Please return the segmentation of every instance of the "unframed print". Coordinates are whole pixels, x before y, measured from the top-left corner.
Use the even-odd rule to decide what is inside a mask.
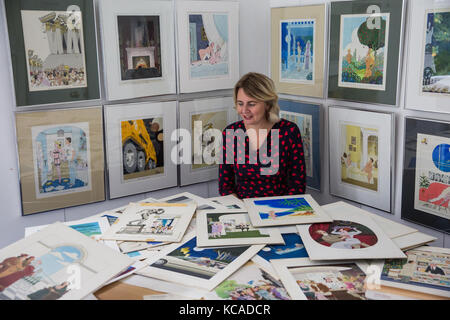
[[[207,200],[209,200],[220,205],[222,205],[228,208],[229,209],[240,209],[244,211],[245,211],[245,207],[244,203],[240,199],[233,195],[226,195],[228,196],[223,196],[211,198],[207,198]]]
[[[157,200],[161,202],[174,203],[184,203],[195,202],[197,205],[197,213],[207,211],[222,210],[227,211],[226,207],[222,205],[209,200],[198,196],[188,192],[177,194]]]

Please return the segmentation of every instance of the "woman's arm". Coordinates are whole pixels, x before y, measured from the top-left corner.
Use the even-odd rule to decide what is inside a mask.
[[[288,195],[300,194],[304,194],[306,190],[306,171],[304,155],[302,139],[301,136],[300,131],[297,126],[291,126],[293,127],[287,128],[288,132],[287,139],[286,143],[288,144],[289,153],[288,154]]]

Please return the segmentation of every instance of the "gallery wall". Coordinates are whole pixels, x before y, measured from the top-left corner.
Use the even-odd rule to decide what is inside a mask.
[[[321,191],[308,190],[321,205],[339,201],[346,201],[356,206],[410,226],[437,238],[433,245],[450,247],[450,236],[440,232],[401,220],[401,199],[404,134],[404,118],[409,116],[450,121],[450,115],[415,111],[404,109],[404,90],[406,77],[403,65],[400,79],[402,80],[400,105],[396,107],[362,104],[330,99],[319,99],[288,95],[280,95],[281,98],[303,101],[322,105],[321,138]],[[329,194],[328,119],[328,107],[337,105],[371,111],[390,112],[395,114],[395,138],[393,170],[393,215],[333,196]],[[160,198],[180,192],[188,191],[203,197],[217,196],[217,180],[183,187],[172,188],[85,205],[26,216],[21,215],[21,202],[14,118],[15,107],[9,47],[3,2],[0,11],[0,65],[4,66],[3,71],[0,75],[0,96],[2,100],[2,108],[0,120],[0,144],[3,150],[0,162],[1,191],[0,202],[2,206],[0,222],[0,247],[3,247],[23,237],[24,227],[46,224],[58,221],[67,221],[79,219],[149,197]],[[330,1],[258,0],[239,0],[240,10],[239,26],[240,34],[240,76],[253,70],[270,76],[270,7],[297,6],[325,3],[329,6]],[[202,97],[210,97],[231,94],[231,89],[217,92],[177,95],[177,99],[188,99]],[[156,99],[152,98],[141,98],[137,101],[150,101]],[[100,72],[102,81],[103,64],[100,63]],[[99,44],[99,57],[101,63],[102,51]],[[106,103],[103,90],[101,103]],[[98,105],[98,103],[88,103],[82,106]],[[400,60],[406,62],[405,52]],[[327,64],[324,78],[327,79]],[[406,29],[409,22],[406,18]]]

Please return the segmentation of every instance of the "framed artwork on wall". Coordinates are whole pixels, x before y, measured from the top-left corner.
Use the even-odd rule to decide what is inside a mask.
[[[96,34],[91,30],[95,30],[94,8],[93,1],[85,0],[16,1],[7,0],[5,4],[10,43],[12,69],[16,103],[17,107],[24,106],[60,103],[65,102],[75,102],[100,98]]]
[[[64,109],[47,111],[21,112],[16,112],[16,123],[20,176],[22,203],[22,213],[25,215],[105,200],[104,183],[103,123],[101,107],[92,107],[88,108]]]
[[[320,191],[321,183],[321,174],[320,151],[321,147],[320,126],[321,124],[320,105],[306,103],[298,101],[288,100],[279,100],[280,109],[280,118],[296,123],[300,130],[302,139],[305,160],[307,179],[307,187]]]
[[[163,1],[148,1],[140,0],[129,2],[113,2],[106,0],[100,2],[101,6],[103,51],[106,77],[106,84],[108,100],[124,99],[154,95],[171,94],[176,93],[173,6],[173,2]]]
[[[177,6],[177,22],[179,74],[179,91],[184,93],[232,88],[239,78],[239,3],[222,1],[178,1]]]
[[[449,204],[450,196],[449,192],[450,188],[448,160],[447,162],[450,145],[450,123],[431,120],[411,118],[406,118],[405,144],[402,189],[402,219],[408,220],[446,233],[450,233],[450,219]]]
[[[181,154],[180,175],[180,185],[185,185],[218,179],[218,164],[221,160],[220,156],[222,151],[222,132],[227,125],[237,120],[237,114],[234,108],[233,98],[229,97],[223,98],[216,98],[202,99],[190,101],[180,102],[180,128],[185,130],[190,133],[189,141],[183,139],[179,144]]]
[[[271,76],[277,87],[278,92],[282,93],[322,98],[324,93],[324,47],[325,25],[325,4],[320,5],[295,7],[272,8],[271,11]]]
[[[330,162],[329,166],[330,178],[330,193],[334,195],[377,208],[384,211],[391,212],[392,168],[392,162],[394,139],[394,114],[381,113],[336,107],[329,107],[329,144]]]
[[[171,150],[177,146],[171,140],[171,135],[176,129],[176,101],[167,102],[148,102],[129,104],[105,106],[106,132],[106,141],[109,181],[109,195],[111,199],[175,186],[177,185],[177,166],[171,159]]]
[[[410,20],[415,22],[410,24],[409,29],[408,55],[405,102],[406,108],[427,111],[449,113],[448,107],[450,103],[450,38],[448,34],[450,26],[450,1],[430,1],[418,0],[410,3]]]
[[[401,51],[403,20],[403,0],[358,0],[356,1],[332,2],[331,6],[328,97],[330,98],[390,105],[394,106],[398,105],[399,85],[398,76],[400,67],[399,60]]]

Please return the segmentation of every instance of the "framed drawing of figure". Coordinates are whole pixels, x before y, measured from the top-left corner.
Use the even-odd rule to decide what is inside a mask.
[[[448,107],[450,103],[450,39],[448,35],[448,31],[450,27],[450,1],[430,1],[419,0],[410,3],[410,20],[415,22],[411,24],[409,32],[407,74],[406,85],[405,104],[407,108],[412,109],[445,113],[449,113]]]
[[[151,102],[105,106],[107,158],[108,162],[110,199],[165,188],[177,186],[177,176],[176,163],[171,162],[171,151],[175,144],[171,139],[171,134],[176,130],[176,101],[149,103]]]
[[[177,20],[179,75],[179,91],[183,93],[233,88],[239,77],[239,35],[238,31],[239,21],[239,3],[223,1],[179,1],[177,5]]]
[[[222,160],[220,157],[222,149],[222,132],[227,125],[237,120],[237,115],[233,107],[233,99],[230,97],[214,98],[180,102],[180,128],[185,130],[190,133],[191,141],[182,140],[179,145],[182,151],[180,170],[180,184],[185,185],[218,179],[218,163]]]
[[[450,233],[450,214],[449,207],[450,193],[449,195],[450,186],[448,161],[450,144],[450,123],[432,120],[410,118],[406,118],[405,145],[402,190],[402,219],[409,220],[443,232]]]
[[[284,100],[279,100],[280,109],[280,117],[293,122],[296,123],[300,130],[302,139],[305,161],[307,177],[307,187],[318,190],[320,190],[321,184],[321,179],[320,175],[321,171],[320,156],[320,151],[321,147],[320,142],[320,128],[321,124],[320,105],[306,103],[298,101],[288,100],[282,99]]]
[[[96,34],[90,30],[95,29],[94,12],[93,2],[88,0],[14,1],[7,0],[5,4],[10,44],[12,69],[14,81],[16,103],[17,107],[24,106],[60,103],[65,102],[75,102],[100,98]]]
[[[393,146],[394,118],[393,114],[364,111],[335,107],[329,107],[329,116],[330,188],[330,193],[354,201],[386,211],[391,213],[391,192],[392,188],[391,181]]]
[[[23,215],[46,211],[105,200],[104,187],[103,123],[101,106],[86,108],[29,112],[16,112],[16,123]]]
[[[173,3],[165,1],[147,1],[141,0],[129,2],[113,2],[107,1],[101,1],[102,33],[104,59],[107,87],[107,94],[108,100],[113,100],[176,93],[175,74],[174,28]]]
[[[320,5],[295,7],[271,8],[271,37],[272,41],[271,48],[271,74],[272,78],[276,84],[278,92],[283,93],[322,98],[324,93],[324,46],[325,24],[325,4]]]
[[[399,84],[398,77],[400,65],[399,60],[401,50],[403,18],[403,0],[396,0],[392,1],[382,0],[371,1],[367,0],[360,0],[356,1],[332,2],[331,6],[328,97],[339,99],[391,105],[396,106],[398,102]]]

